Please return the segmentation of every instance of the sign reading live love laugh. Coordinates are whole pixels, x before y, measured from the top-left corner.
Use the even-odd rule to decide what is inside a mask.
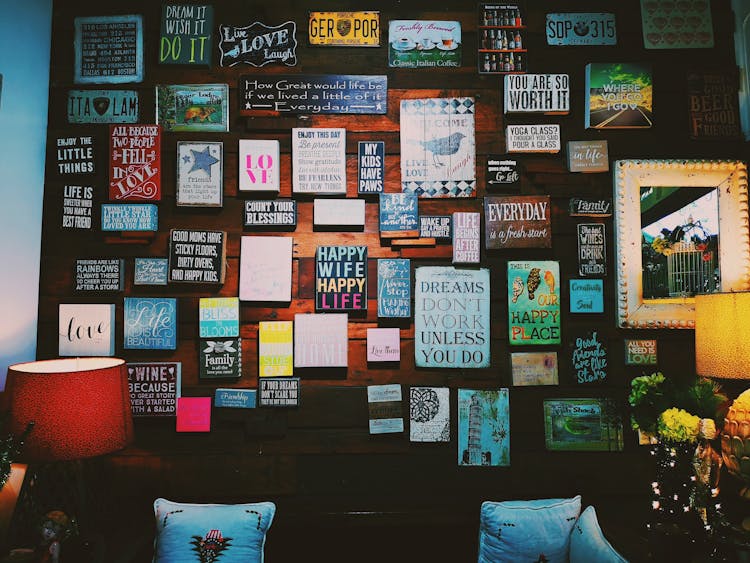
[[[219,26],[220,65],[224,67],[230,67],[239,63],[243,63],[258,67],[271,63],[282,63],[288,66],[296,66],[296,24],[291,20],[277,26],[267,26],[259,21],[243,27],[224,25]]]

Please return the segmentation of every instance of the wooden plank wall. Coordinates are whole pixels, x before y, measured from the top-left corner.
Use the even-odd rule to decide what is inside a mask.
[[[367,366],[365,351],[366,328],[378,326],[372,267],[367,316],[349,318],[349,366],[345,377],[303,379],[301,406],[294,410],[215,413],[210,434],[175,434],[174,420],[137,419],[135,445],[108,458],[102,469],[119,510],[150,523],[150,504],[158,495],[177,500],[228,502],[272,499],[280,508],[267,548],[281,561],[294,550],[323,549],[325,541],[291,543],[282,530],[324,529],[370,522],[386,541],[397,527],[436,524],[421,538],[433,546],[448,546],[448,539],[435,530],[464,530],[460,540],[474,548],[480,500],[581,495],[615,522],[627,505],[638,515],[650,483],[648,461],[629,431],[623,453],[549,453],[544,448],[542,400],[551,397],[612,395],[625,410],[629,380],[641,370],[623,366],[623,338],[658,338],[660,368],[675,377],[693,372],[693,331],[624,331],[615,327],[613,220],[606,219],[608,257],[604,315],[569,315],[566,280],[577,276],[575,220],[567,215],[569,197],[611,197],[611,174],[567,174],[563,154],[522,157],[521,194],[549,194],[553,207],[553,248],[482,253],[482,265],[491,269],[492,303],[491,368],[476,370],[427,370],[414,368],[413,323],[401,325],[401,362],[397,368]],[[504,153],[501,77],[476,73],[476,4],[388,0],[374,3],[335,1],[314,5],[286,0],[237,2],[215,0],[215,24],[246,25],[257,20],[271,25],[294,19],[298,27],[298,66],[218,68],[218,47],[214,45],[214,65],[209,69],[158,65],[160,3],[145,0],[113,4],[55,1],[49,117],[49,152],[57,135],[95,134],[98,158],[95,185],[102,201],[106,198],[108,125],[67,125],[66,94],[73,85],[73,17],[122,13],[143,13],[145,32],[145,80],[122,88],[139,90],[142,123],[153,122],[155,84],[228,83],[230,87],[230,133],[164,133],[162,145],[163,171],[158,233],[150,244],[109,244],[98,230],[82,235],[59,230],[61,182],[49,173],[46,187],[39,311],[38,357],[57,356],[57,304],[64,302],[114,302],[117,307],[117,355],[131,361],[182,361],[183,396],[212,396],[217,385],[197,379],[199,296],[237,296],[243,196],[237,192],[237,150],[239,138],[279,139],[282,153],[281,197],[291,197],[291,127],[346,127],[348,197],[356,197],[357,141],[384,140],[386,148],[386,192],[400,192],[399,101],[405,98],[473,96],[477,101],[476,130],[478,197],[472,200],[420,200],[420,214],[439,214],[482,209],[485,155]],[[610,158],[744,158],[745,144],[688,141],[686,70],[734,64],[730,0],[714,0],[715,49],[647,52],[643,49],[638,0],[602,3],[592,0],[571,0],[561,3],[526,2],[528,69],[543,73],[569,73],[572,82],[570,116],[515,118],[514,123],[560,123],[563,140],[608,139]],[[559,346],[560,386],[510,389],[511,464],[509,468],[458,468],[456,438],[448,445],[408,443],[408,435],[370,436],[367,425],[366,384],[401,383],[407,398],[409,385],[443,385],[451,387],[452,412],[455,416],[457,389],[510,387],[505,266],[512,259],[552,259],[560,261],[563,345]],[[463,66],[458,69],[388,69],[386,48],[311,48],[306,41],[307,10],[380,10],[383,46],[389,19],[458,19],[463,28]],[[239,74],[312,73],[317,74],[380,74],[388,76],[388,114],[380,116],[323,116],[243,118],[236,112]],[[294,313],[314,311],[312,270],[316,246],[328,244],[366,244],[372,264],[377,257],[410,257],[414,266],[450,264],[450,247],[394,250],[378,238],[377,201],[367,200],[364,232],[313,232],[311,200],[300,199],[297,230],[277,236],[294,236],[293,298],[289,305],[273,308],[242,302],[243,374],[236,387],[257,386],[257,334],[259,321],[293,319]],[[122,350],[122,296],[76,295],[72,278],[76,258],[119,257],[126,259],[126,296],[177,296],[180,341],[175,352]],[[594,62],[649,61],[654,65],[654,127],[648,131],[584,131],[584,65]],[[133,257],[166,256],[170,228],[220,229],[228,231],[227,278],[220,288],[180,286],[133,287]],[[190,140],[223,140],[225,153],[224,206],[220,209],[175,207],[176,142]],[[618,45],[614,47],[548,48],[544,34],[545,11],[608,11],[616,13]],[[574,383],[569,364],[569,335],[586,328],[596,328],[609,346],[610,368],[604,385],[584,388]],[[634,529],[640,522],[628,516]]]

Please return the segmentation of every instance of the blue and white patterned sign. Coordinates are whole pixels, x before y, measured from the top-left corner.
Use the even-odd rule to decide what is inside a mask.
[[[378,303],[378,318],[409,318],[411,314],[411,284],[410,259],[378,259],[378,293],[377,297]]]
[[[175,350],[177,346],[177,298],[126,298],[124,300],[124,349],[152,349]]]
[[[101,219],[102,231],[154,231],[158,230],[158,207],[154,204],[102,204],[101,209]]]

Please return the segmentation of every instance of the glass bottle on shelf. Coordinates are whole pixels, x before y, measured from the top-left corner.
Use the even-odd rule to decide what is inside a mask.
[[[522,49],[522,39],[520,33],[520,31],[516,30],[514,38],[515,46],[516,49]]]
[[[514,25],[518,27],[522,27],[522,21],[521,14],[519,8],[515,8],[515,20]]]
[[[520,72],[524,71],[524,65],[522,56],[519,52],[516,57],[516,61],[515,68],[516,71]]]
[[[507,10],[503,10],[502,15],[501,24],[499,25],[506,26],[507,26],[509,21],[508,17]]]
[[[516,49],[515,37],[513,33],[512,32],[509,34],[508,49],[512,50]]]
[[[509,66],[508,70],[510,71],[514,71],[516,70],[515,68],[514,53],[511,52],[509,55]]]
[[[497,63],[497,58],[496,54],[493,53],[491,57],[490,67],[490,71],[493,72],[497,72],[498,68]]]
[[[483,66],[483,71],[486,72],[490,72],[491,67],[490,64],[490,59],[489,54],[485,53],[484,55]]]
[[[508,45],[509,45],[508,38],[508,34],[507,30],[503,30],[502,33],[502,42],[501,49],[507,50],[509,48]]]
[[[502,43],[501,30],[495,30],[495,34],[494,49],[502,49]]]
[[[505,53],[503,64],[503,71],[505,72],[509,72],[510,70],[510,63],[509,54]]]

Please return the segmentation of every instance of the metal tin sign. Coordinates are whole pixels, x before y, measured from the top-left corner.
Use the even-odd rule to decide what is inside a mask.
[[[165,131],[185,131],[224,132],[229,131],[229,88],[227,84],[183,84],[179,85],[156,85],[156,111],[157,123],[162,125]]]
[[[519,163],[517,160],[508,158],[504,155],[490,155],[487,157],[486,180],[487,186],[508,186],[517,185],[520,178]]]
[[[389,24],[389,56],[388,63],[389,67],[402,68],[431,68],[460,67],[462,46],[461,25],[458,21],[391,20]]]
[[[383,75],[281,75],[272,76],[242,75],[239,82],[240,115],[251,115],[258,112],[272,112],[292,114],[385,114],[387,110],[387,77]]]
[[[560,280],[559,265],[558,261],[537,261],[521,262],[509,261],[507,265],[508,295],[508,319],[509,341],[510,345],[545,344],[561,344],[560,292]]]
[[[291,20],[277,26],[267,26],[259,21],[243,27],[224,25],[219,26],[220,67],[229,67],[242,63],[258,67],[271,63],[281,63],[287,66],[295,66],[297,62],[296,53],[296,24]]]
[[[138,92],[131,90],[70,90],[68,96],[67,117],[69,123],[134,123],[138,122],[139,109]]]
[[[570,95],[570,82],[568,74],[509,74],[504,76],[504,110],[505,114],[514,113],[563,114],[569,113]]]
[[[381,193],[384,191],[385,169],[385,143],[382,141],[360,141],[358,144],[358,180],[357,184],[358,194],[366,194]]]
[[[560,126],[557,124],[532,124],[528,125],[510,125],[506,127],[506,143],[508,152],[541,153],[545,152],[550,153],[555,153],[559,152],[561,147],[560,132]]]
[[[578,265],[579,275],[584,276],[606,276],[606,248],[605,225],[600,223],[592,224],[578,224],[577,229],[578,251]]]
[[[143,81],[143,27],[141,15],[120,15],[116,16],[75,17],[74,62],[74,82],[78,84],[89,83],[118,83],[139,82]]]
[[[615,19],[615,15],[610,13],[548,13],[546,17],[546,36],[548,45],[563,46],[590,45],[616,45],[617,41]]]
[[[359,12],[310,12],[309,17],[308,37],[310,45],[335,46],[376,47],[380,46],[380,35],[379,12],[375,11],[361,11]]]

